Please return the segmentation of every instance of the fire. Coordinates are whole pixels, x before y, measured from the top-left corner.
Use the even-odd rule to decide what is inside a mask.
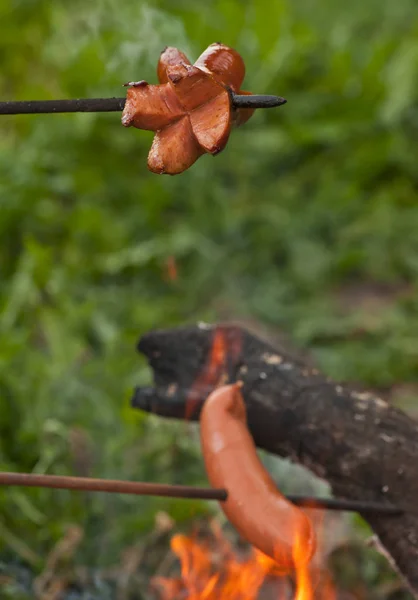
[[[190,418],[196,407],[200,402],[200,397],[205,394],[208,389],[210,390],[228,379],[228,361],[232,362],[236,361],[241,349],[241,340],[238,332],[228,336],[225,330],[220,325],[214,331],[211,347],[209,351],[207,361],[203,368],[191,387],[186,402],[186,409],[185,416],[186,420]]]
[[[313,597],[312,582],[309,569],[309,564],[303,561],[304,555],[304,549],[299,537],[295,539],[294,556],[296,568],[296,593],[295,600],[311,600]]]
[[[336,600],[333,587],[328,576],[324,578],[318,568],[306,563],[304,546],[296,540],[294,551],[295,569],[294,573],[282,571],[274,561],[253,547],[246,557],[236,551],[220,532],[220,527],[214,524],[211,537],[206,536],[204,540],[200,540],[195,536],[175,535],[171,541],[171,549],[180,561],[181,575],[175,578],[158,577],[152,582],[158,591],[159,600],[257,600],[265,586],[274,586],[274,597],[278,600],[315,600]]]
[[[289,523],[283,523],[283,529],[290,530],[290,538],[278,545],[273,544],[271,556],[276,556],[277,562],[253,546],[246,556],[234,549],[222,534],[218,525],[212,526],[212,535],[202,541],[195,536],[175,535],[171,541],[171,549],[180,561],[181,573],[179,577],[170,578],[160,577],[154,579],[161,600],[258,600],[265,586],[274,585],[277,600],[335,600],[334,590],[329,578],[322,573],[318,548],[322,545],[319,539],[323,527],[318,527],[323,513],[304,509],[316,532],[317,550],[312,559],[312,539],[308,539],[299,528],[291,528]],[[217,387],[225,384],[236,367],[241,352],[243,340],[234,331],[220,326],[214,330],[207,359],[191,388],[186,403],[186,418],[190,417],[203,396]]]

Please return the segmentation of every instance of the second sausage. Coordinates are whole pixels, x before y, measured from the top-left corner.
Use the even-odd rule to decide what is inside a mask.
[[[202,450],[209,482],[215,487],[226,488],[228,495],[227,500],[221,503],[221,507],[231,523],[246,540],[286,569],[293,567],[297,563],[308,563],[315,550],[315,535],[310,521],[304,513],[290,502],[280,493],[271,477],[259,459],[253,439],[247,427],[246,409],[238,383],[221,387],[214,391],[205,402],[200,416]]]

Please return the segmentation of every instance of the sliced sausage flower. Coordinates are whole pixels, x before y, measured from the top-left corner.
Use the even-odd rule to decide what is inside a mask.
[[[204,153],[216,154],[223,150],[228,140],[232,126],[240,126],[249,119],[254,111],[250,109],[236,109],[232,107],[230,92],[250,94],[239,90],[245,74],[245,66],[241,57],[236,51],[221,44],[211,44],[192,66],[185,55],[176,48],[168,47],[161,54],[157,70],[160,85],[151,85],[144,81],[130,84],[122,117],[122,124],[156,132],[148,158],[148,168],[155,173],[177,174],[186,170]]]

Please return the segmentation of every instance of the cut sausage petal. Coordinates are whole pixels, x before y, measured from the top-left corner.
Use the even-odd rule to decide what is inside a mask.
[[[202,449],[208,478],[214,488],[226,488],[228,495],[227,500],[221,503],[221,507],[232,524],[245,539],[286,569],[291,568],[297,560],[299,565],[308,563],[315,550],[315,536],[311,523],[305,514],[285,498],[279,491],[258,457],[253,439],[246,425],[246,408],[238,384],[221,387],[212,393],[205,402],[200,416]],[[300,548],[304,550],[302,555]]]
[[[244,79],[245,73],[245,66],[242,57],[233,49],[219,43],[214,43],[209,46],[201,55],[194,64],[197,67],[212,74],[216,79],[236,92],[238,91]]]
[[[224,88],[211,77],[196,67],[182,64],[167,67],[167,73],[168,79],[176,93],[179,101],[186,110],[190,111],[206,103],[220,94],[225,93]]]
[[[168,174],[172,175],[181,173],[191,166],[204,152],[198,145],[192,130],[188,116],[185,116],[172,125],[156,133],[153,143],[148,156],[148,167],[150,171],[160,174]]]
[[[167,71],[167,67],[178,64],[184,64],[191,65],[191,64],[186,55],[180,51],[176,48],[172,47],[166,47],[161,53],[157,68],[157,72],[158,78],[160,83],[168,83]]]
[[[146,130],[160,130],[179,118],[184,114],[184,110],[180,104],[174,91],[169,84],[161,85],[150,85],[145,82],[141,85],[128,89],[126,102],[122,115],[122,124],[125,126],[132,126]]]
[[[216,154],[223,150],[228,141],[231,129],[231,106],[229,93],[225,90],[209,102],[192,111],[190,115],[191,126],[198,142],[207,153]]]

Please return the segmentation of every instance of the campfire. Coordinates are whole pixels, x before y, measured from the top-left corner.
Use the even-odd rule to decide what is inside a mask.
[[[251,549],[246,551],[229,542],[215,523],[209,536],[176,534],[171,541],[171,549],[180,562],[180,574],[155,578],[151,584],[159,600],[334,600],[336,596],[331,579],[325,568],[326,558],[322,542],[324,509],[357,511],[366,519],[385,542],[392,558],[402,558],[400,569],[409,583],[416,574],[415,562],[406,551],[414,548],[414,539],[399,535],[413,524],[403,507],[402,486],[386,486],[375,492],[382,469],[367,470],[365,480],[362,469],[362,444],[369,444],[371,437],[378,448],[395,425],[407,435],[410,423],[404,415],[370,394],[352,391],[323,378],[319,372],[296,363],[241,328],[232,325],[200,326],[153,332],[141,338],[138,349],[147,356],[155,376],[155,387],[135,389],[132,406],[167,417],[200,420],[203,457],[211,488],[35,474],[0,473],[0,484],[49,487],[63,489],[217,500],[229,521]],[[328,480],[345,499],[324,499],[282,495],[257,457],[255,444],[277,454],[292,456]],[[362,490],[352,486],[346,472],[347,484],[342,483],[341,473],[348,470],[338,443],[342,439],[350,451],[352,473],[362,482]],[[357,419],[346,418],[347,407],[364,411],[359,434]],[[373,423],[369,439],[362,434],[369,412]],[[385,481],[391,482],[391,464],[388,460]],[[317,388],[321,390],[321,397],[315,396]],[[400,464],[409,464],[400,456]],[[310,432],[320,431],[317,437]]]
[[[413,492],[416,488],[416,423],[400,411],[371,393],[331,381],[317,370],[298,361],[238,326],[230,324],[212,326],[198,325],[151,332],[140,339],[138,349],[147,359],[154,373],[154,386],[137,388],[131,401],[134,407],[168,418],[199,420],[208,398],[221,387],[241,380],[251,438],[258,447],[281,456],[287,456],[300,463],[328,482],[338,498],[366,503],[357,510],[375,531],[377,547],[390,558],[391,563],[401,574],[414,592],[418,589],[416,562],[418,555],[415,533],[418,527]],[[307,548],[295,534],[292,539],[294,566],[286,571],[286,576],[293,575],[297,585],[292,598],[333,598],[329,583],[322,592],[317,581],[318,550],[309,566],[306,562]],[[223,597],[217,586],[229,578],[230,572],[245,571],[249,565],[253,572],[264,571],[252,594],[242,598],[256,598],[263,581],[270,576],[270,560],[260,562],[260,555],[255,549],[245,568],[233,566],[240,562],[236,555],[219,574],[206,571],[207,579],[200,585],[198,595],[188,589],[185,597],[200,598]],[[175,538],[173,548],[183,562],[182,579],[171,585],[187,588],[189,577],[187,567],[192,560],[179,539]],[[201,554],[201,547],[187,544],[188,552],[196,548]],[[395,511],[392,518],[387,518],[386,509]],[[225,487],[228,493],[232,491],[225,476]]]
[[[239,327],[227,325],[213,327],[200,326],[153,332],[141,338],[138,349],[147,356],[155,376],[155,387],[136,388],[132,401],[133,406],[165,417],[200,420],[203,457],[211,488],[35,474],[0,473],[0,484],[47,487],[85,491],[156,495],[183,498],[199,498],[218,501],[227,518],[251,550],[243,551],[227,539],[215,523],[209,536],[176,534],[171,541],[171,549],[180,562],[180,575],[154,578],[152,584],[159,600],[334,600],[336,596],[331,579],[325,568],[326,558],[322,541],[324,509],[357,511],[366,519],[386,542],[392,557],[404,557],[410,545],[408,536],[401,545],[397,532],[405,531],[405,520],[411,519],[404,511],[398,486],[383,490],[381,495],[374,491],[382,470],[377,468],[362,479],[362,445],[371,441],[358,434],[358,419],[346,417],[347,406],[363,410],[362,431],[369,411],[375,428],[374,440],[386,440],[387,432],[395,423],[407,433],[409,422],[402,414],[369,394],[350,391],[323,378],[317,371],[298,364]],[[291,455],[329,481],[346,499],[325,499],[296,496],[283,496],[257,457],[255,444],[277,454]],[[352,472],[362,481],[362,491],[348,484],[341,483],[344,455],[339,451],[338,438],[351,445]],[[402,571],[406,578],[415,574],[415,561],[402,560]],[[321,397],[311,402],[316,389],[321,389]],[[303,397],[303,390],[308,390],[308,405]],[[306,450],[306,442],[311,442],[310,454]],[[320,435],[312,437],[312,432],[320,429]]]
[[[180,575],[171,577],[157,577],[153,579],[152,586],[159,600],[256,600],[263,598],[274,600],[336,600],[335,591],[329,574],[318,566],[320,559],[308,566],[303,545],[298,545],[295,558],[295,569],[290,572],[284,570],[273,560],[254,548],[245,551],[237,549],[224,535],[217,521],[211,523],[211,534],[202,537],[177,534],[171,539],[171,548],[180,563]]]
[[[175,600],[183,598],[190,600],[257,600],[262,589],[268,583],[276,589],[276,598],[293,598],[297,600],[313,600],[316,588],[316,598],[331,600],[335,597],[329,577],[317,579],[321,569],[318,544],[320,517],[313,518],[291,504],[281,495],[257,456],[255,445],[247,428],[246,408],[238,384],[226,386],[224,368],[229,361],[236,362],[241,352],[242,342],[240,334],[228,338],[224,329],[220,328],[215,330],[207,358],[190,389],[185,406],[185,419],[189,418],[197,408],[196,399],[211,388],[215,390],[206,401],[200,413],[200,428],[203,454],[209,480],[214,487],[225,485],[229,497],[220,504],[228,518],[247,541],[254,544],[248,556],[239,554],[222,534],[218,526],[212,527],[212,540],[176,535],[171,539],[171,549],[181,562],[181,576],[176,578],[158,578],[153,582],[159,588],[161,600]],[[320,588],[320,579],[326,582],[326,591]],[[311,563],[315,550],[317,560]]]

